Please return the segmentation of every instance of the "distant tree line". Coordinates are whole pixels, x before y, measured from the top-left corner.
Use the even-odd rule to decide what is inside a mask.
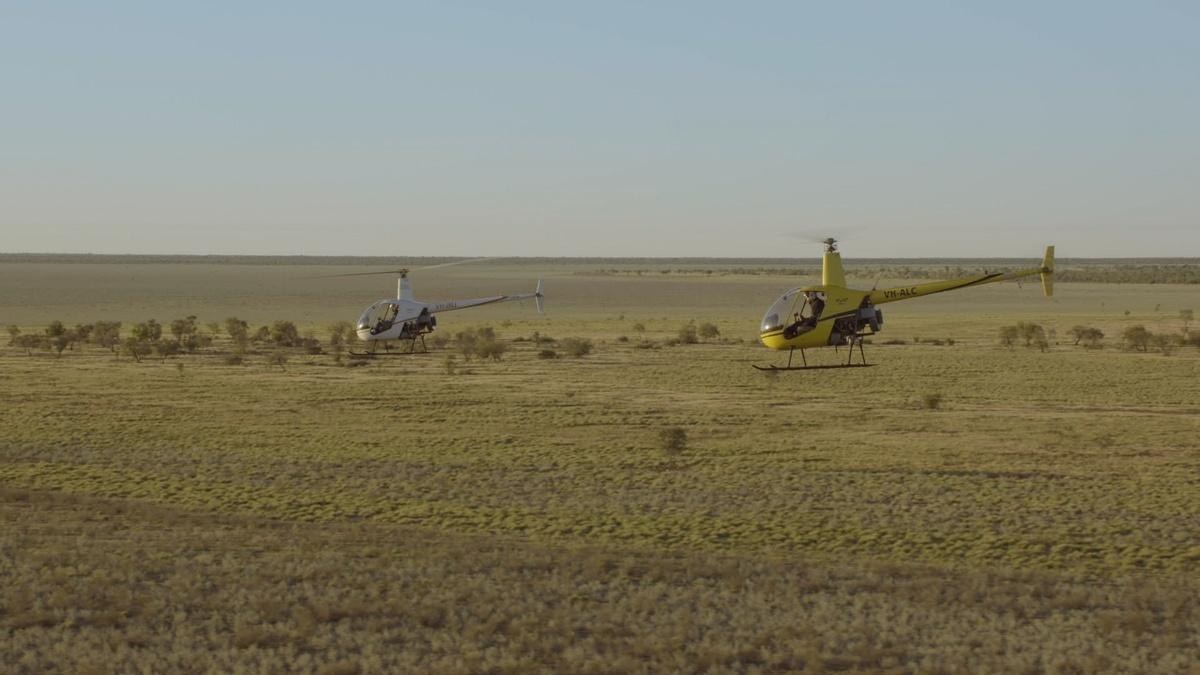
[[[101,321],[69,327],[59,321],[52,321],[41,331],[25,333],[18,326],[8,325],[9,344],[32,355],[35,350],[60,354],[84,344],[94,345],[131,358],[138,362],[152,355],[162,359],[183,354],[194,354],[211,347],[223,328],[233,349],[230,362],[239,363],[253,346],[265,346],[277,349],[300,349],[309,354],[323,354],[325,348],[312,330],[302,334],[292,321],[275,321],[252,330],[248,322],[234,317],[227,318],[223,323],[212,322],[200,327],[194,314],[163,324],[153,319],[125,326],[120,322]],[[340,363],[344,351],[359,340],[351,323],[342,321],[330,326],[329,346]]]

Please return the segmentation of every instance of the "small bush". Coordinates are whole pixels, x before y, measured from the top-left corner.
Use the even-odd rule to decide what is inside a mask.
[[[244,361],[244,357],[239,354],[232,354],[225,357],[224,362],[227,365],[243,365]]]
[[[942,401],[942,394],[934,392],[932,393],[927,393],[923,395],[922,400],[923,405],[926,409],[935,410],[939,408]]]
[[[685,450],[688,442],[688,435],[685,429],[681,427],[669,427],[660,430],[658,435],[660,449],[665,453],[669,455],[675,455],[679,454]]]
[[[569,337],[562,340],[560,346],[566,353],[576,358],[581,358],[591,353],[593,348],[592,340],[584,338]]]
[[[696,326],[694,322],[689,322],[681,326],[677,334],[679,343],[688,344],[696,344],[699,340]]]
[[[507,350],[507,345],[496,341],[492,339],[487,339],[476,342],[475,347],[475,354],[482,359],[489,359],[499,361]]]
[[[709,323],[702,323],[698,329],[699,336],[704,339],[712,339],[717,337],[721,334],[718,328],[715,324]]]

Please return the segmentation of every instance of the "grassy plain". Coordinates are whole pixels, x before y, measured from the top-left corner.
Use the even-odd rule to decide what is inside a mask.
[[[339,368],[328,355],[293,355],[284,369],[253,353],[242,366],[224,365],[225,340],[198,355],[136,363],[90,346],[54,356],[6,348],[0,358],[0,560],[0,656],[19,670],[268,669],[338,672],[712,671],[797,670],[1188,672],[1200,655],[1200,354],[1193,346],[1168,356],[1120,351],[1112,337],[1136,323],[1157,331],[1179,331],[1179,310],[1200,306],[1200,286],[1061,284],[1050,301],[1032,283],[975,289],[887,306],[884,335],[905,345],[867,345],[874,368],[763,375],[749,364],[783,361],[753,340],[761,313],[780,292],[805,280],[774,275],[599,273],[612,264],[558,263],[486,263],[414,275],[417,298],[438,299],[523,291],[545,276],[549,313],[508,305],[442,315],[443,332],[490,324],[511,348],[502,361],[460,363],[452,376],[439,353]],[[0,321],[33,330],[48,322],[240,317],[255,323],[287,318],[319,332],[390,292],[392,278],[311,279],[357,269],[340,266],[0,263]],[[994,339],[1000,325],[1040,322],[1060,336],[1048,352],[1001,348]],[[531,333],[594,339],[596,352],[581,359],[539,359]],[[665,344],[689,320],[716,323],[723,337],[696,345]],[[1101,351],[1073,347],[1064,334],[1075,324],[1097,325],[1111,338]],[[657,435],[667,427],[684,427],[690,440],[682,452],[664,452]]]

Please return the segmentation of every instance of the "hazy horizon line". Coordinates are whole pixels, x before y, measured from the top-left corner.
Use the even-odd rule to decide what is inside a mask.
[[[821,261],[819,256],[797,257],[759,256],[656,256],[638,255],[616,256],[507,256],[461,255],[386,256],[358,254],[315,254],[161,253],[79,253],[57,252],[0,252],[0,262],[56,262],[71,263],[86,259],[102,262],[206,262],[236,264],[240,261],[306,262],[316,264],[343,264],[338,261],[357,261],[366,264],[388,264],[392,262],[417,261],[436,263],[455,261],[477,260],[481,263],[503,263],[556,261],[579,262],[721,262],[728,263]],[[937,261],[941,262],[970,261],[1014,261],[1035,260],[1034,256],[922,256],[918,257],[884,256],[845,256],[845,261]],[[1115,263],[1142,261],[1164,264],[1200,264],[1200,256],[1124,256],[1120,257],[1059,257],[1055,260],[1060,263],[1078,262]]]

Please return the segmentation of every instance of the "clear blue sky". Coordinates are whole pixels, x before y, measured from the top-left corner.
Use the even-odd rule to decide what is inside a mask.
[[[410,3],[8,2],[0,6],[0,251],[428,255],[585,255],[814,256],[820,249],[785,233],[844,233],[847,256],[1031,256],[1055,242],[1062,256],[1200,256],[1200,2],[799,3],[453,2]]]

